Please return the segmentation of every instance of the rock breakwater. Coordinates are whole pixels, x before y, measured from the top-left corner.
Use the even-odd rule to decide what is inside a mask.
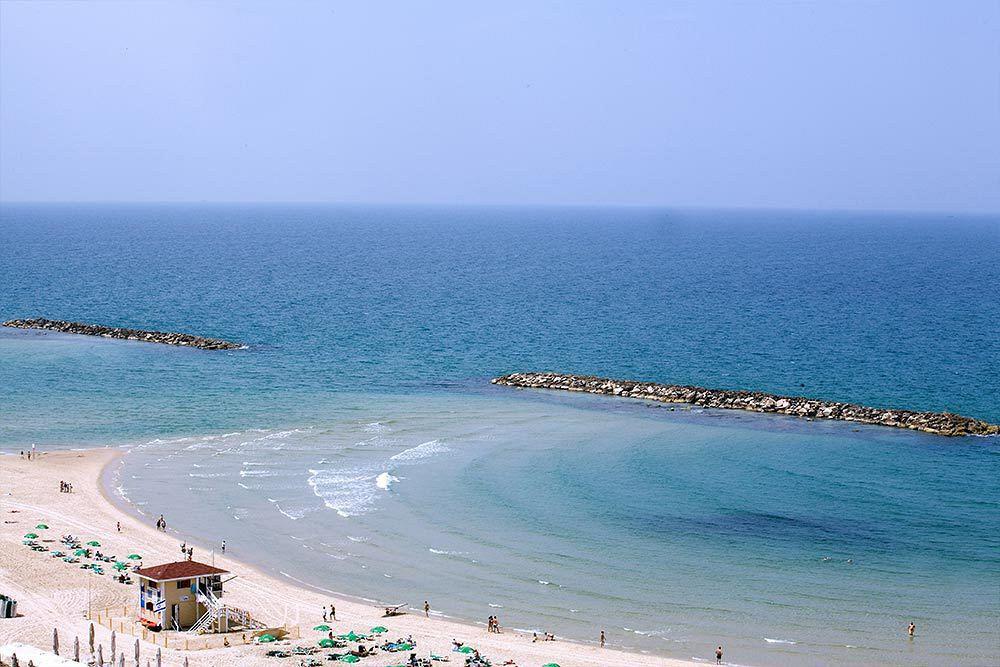
[[[669,403],[684,403],[712,408],[781,414],[813,419],[828,419],[909,429],[945,436],[980,435],[1000,435],[1000,426],[972,418],[949,413],[926,412],[868,407],[854,404],[739,390],[727,390],[611,379],[592,376],[538,372],[511,373],[494,379],[493,384],[515,387],[575,391]]]
[[[246,346],[239,343],[223,340],[178,333],[152,331],[113,327],[41,318],[33,319],[17,319],[4,322],[2,326],[26,329],[35,329],[127,340],[150,342],[169,345],[192,347],[205,350],[227,350],[244,349]]]

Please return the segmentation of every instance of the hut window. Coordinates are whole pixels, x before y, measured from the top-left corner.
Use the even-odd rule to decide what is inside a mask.
[[[189,578],[184,580],[178,580],[176,583],[176,589],[185,589],[190,588],[191,584]]]

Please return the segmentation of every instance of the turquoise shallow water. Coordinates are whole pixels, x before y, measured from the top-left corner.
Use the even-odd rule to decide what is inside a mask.
[[[614,644],[683,657],[704,657],[721,641],[736,663],[990,664],[1000,656],[1000,447],[995,439],[950,440],[917,434],[743,414],[677,410],[586,396],[541,394],[491,387],[487,378],[510,370],[542,368],[774,391],[924,409],[945,409],[1000,420],[1000,268],[1000,223],[997,219],[803,214],[595,210],[4,206],[0,223],[0,317],[42,316],[186,331],[246,341],[250,350],[220,354],[68,336],[0,330],[0,447],[132,444],[116,483],[141,512],[166,512],[174,526],[207,542],[226,537],[234,554],[331,590],[415,603],[429,597],[442,612],[474,620],[497,612],[507,626],[552,630],[587,641],[604,628]],[[918,642],[902,637],[910,619],[918,623]],[[266,534],[273,549],[251,548]],[[185,489],[166,484],[185,473]]]

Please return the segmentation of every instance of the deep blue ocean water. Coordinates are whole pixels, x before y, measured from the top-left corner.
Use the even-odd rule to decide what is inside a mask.
[[[735,413],[659,408],[594,397],[553,395],[491,387],[489,377],[514,370],[545,369],[806,395],[878,405],[950,411],[1000,421],[1000,218],[923,215],[596,209],[5,205],[0,210],[0,318],[39,316],[210,335],[247,342],[249,350],[215,353],[81,337],[0,330],[0,449],[108,444],[133,446],[116,483],[139,511],[166,512],[183,533],[209,541],[225,535],[235,553],[268,568],[335,591],[416,602],[430,596],[443,612],[473,620],[498,612],[506,626],[554,630],[586,641],[605,628],[613,644],[687,658],[708,656],[719,641],[737,663],[989,664],[1000,657],[1000,446],[995,439],[954,440],[884,429]],[[180,468],[203,499],[197,511],[171,487]],[[267,554],[243,547],[264,535],[284,535]],[[918,622],[919,642],[904,640],[908,621]]]

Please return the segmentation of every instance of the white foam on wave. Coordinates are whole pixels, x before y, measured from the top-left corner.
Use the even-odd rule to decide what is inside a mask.
[[[503,608],[503,605],[499,604],[492,603],[488,603],[488,606],[492,608]]]
[[[469,554],[466,552],[446,550],[441,550],[433,548],[428,548],[429,552],[440,555],[455,556],[465,556]]]
[[[764,641],[770,644],[775,644],[796,645],[797,642],[790,640],[779,639],[775,639],[764,637]]]
[[[410,462],[432,457],[438,454],[450,451],[448,447],[436,439],[435,439],[404,450],[390,457],[390,460],[398,462]]]
[[[372,539],[369,537],[359,537],[355,536],[347,535],[347,537],[350,541],[357,542],[368,542]]]
[[[188,473],[188,476],[194,478],[217,478],[224,477],[228,475],[228,473],[222,472],[215,472],[213,473]]]
[[[391,430],[387,425],[381,422],[375,422],[364,424],[363,430],[368,433],[383,433],[387,432]]]
[[[375,483],[378,488],[387,491],[393,482],[399,481],[398,478],[386,472],[381,472],[376,478]]]
[[[310,470],[309,485],[313,490],[314,494],[322,500],[325,506],[336,511],[339,516],[346,518],[364,513],[371,510],[378,498],[379,490],[375,483],[379,473],[369,467],[314,470]]]

